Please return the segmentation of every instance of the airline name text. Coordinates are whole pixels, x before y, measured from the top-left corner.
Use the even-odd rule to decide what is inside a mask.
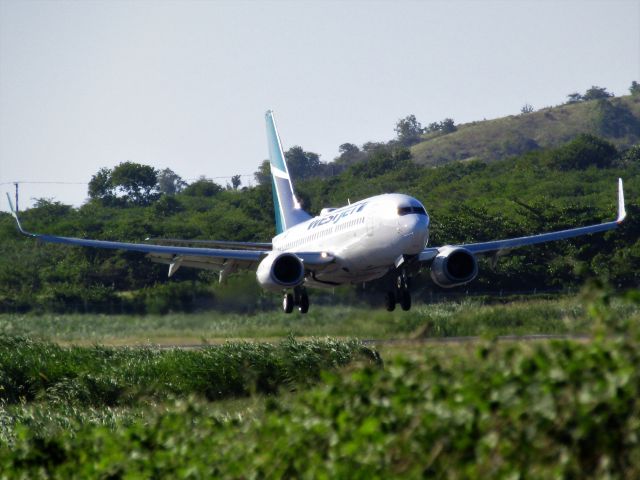
[[[353,214],[362,211],[367,204],[367,202],[361,202],[341,209],[331,213],[331,214],[319,218],[311,222],[308,227],[308,230],[324,225],[331,223],[334,224],[338,223],[340,220]]]

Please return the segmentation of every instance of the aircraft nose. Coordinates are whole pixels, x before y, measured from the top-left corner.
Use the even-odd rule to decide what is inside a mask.
[[[398,222],[398,232],[402,235],[406,235],[412,233],[416,233],[420,229],[421,219],[419,215],[412,214],[414,215],[407,215],[399,217]]]
[[[404,237],[405,246],[412,251],[407,253],[415,253],[421,251],[426,245],[428,237],[428,230],[429,220],[427,216],[423,215],[408,215],[402,217],[398,224],[398,232],[400,236]]]

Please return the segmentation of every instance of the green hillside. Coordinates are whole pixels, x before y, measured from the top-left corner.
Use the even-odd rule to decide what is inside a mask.
[[[640,95],[586,101],[546,108],[530,113],[459,125],[457,131],[447,134],[431,133],[423,135],[421,142],[410,148],[415,162],[425,165],[437,165],[456,160],[478,160],[489,162],[524,153],[539,148],[557,147],[584,133],[592,134],[608,140],[618,148],[626,148],[640,141]]]

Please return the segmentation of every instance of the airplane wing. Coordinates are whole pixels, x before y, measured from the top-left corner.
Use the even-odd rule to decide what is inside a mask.
[[[602,232],[614,229],[623,222],[626,216],[623,187],[622,179],[618,179],[618,215],[616,220],[594,225],[528,236],[514,238],[501,240],[468,244],[452,245],[454,247],[460,247],[465,249],[474,254],[483,254],[498,253],[515,248],[558,240],[565,239],[598,232]],[[419,262],[429,262],[436,256],[442,247],[431,247],[423,250],[419,255]]]
[[[270,252],[265,250],[246,250],[227,248],[188,247],[187,246],[147,244],[85,239],[32,233],[24,230],[9,195],[7,194],[12,215],[16,221],[18,230],[24,235],[44,242],[107,249],[118,249],[146,253],[151,260],[155,262],[169,264],[169,276],[173,275],[181,266],[186,266],[219,271],[221,280],[229,274],[243,268],[254,268]],[[240,246],[230,242],[217,242],[226,246]]]
[[[153,238],[146,238],[145,241],[150,241],[160,245],[173,245],[196,246],[205,246],[213,248],[226,248],[246,250],[271,251],[272,249],[272,242],[249,242],[231,241],[209,240],[203,240],[195,239],[191,240],[181,239]]]
[[[19,231],[24,235],[43,242],[107,249],[116,249],[146,253],[150,260],[157,263],[163,263],[169,265],[168,276],[171,277],[181,266],[213,270],[220,274],[220,281],[224,280],[228,275],[243,269],[254,269],[264,257],[271,253],[271,243],[197,240],[157,239],[157,244],[120,242],[77,238],[33,233],[24,230],[9,195],[7,194],[11,212],[16,222]],[[316,271],[325,268],[335,260],[333,256],[326,253],[316,252],[296,252],[295,254],[304,262],[305,268],[310,271]],[[196,245],[206,245],[217,248],[186,246],[187,244]],[[165,245],[161,243],[182,243],[183,245]]]

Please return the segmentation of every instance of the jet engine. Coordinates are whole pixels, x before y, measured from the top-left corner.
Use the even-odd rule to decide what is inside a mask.
[[[478,267],[476,258],[469,250],[459,247],[444,246],[439,250],[431,265],[431,278],[439,287],[449,288],[465,284],[472,281],[478,275]]]
[[[269,290],[278,291],[284,288],[288,288],[298,286],[303,283],[305,270],[301,259],[294,254],[290,253],[280,253],[272,252],[263,259],[259,265],[256,273],[257,279],[262,287]]]

